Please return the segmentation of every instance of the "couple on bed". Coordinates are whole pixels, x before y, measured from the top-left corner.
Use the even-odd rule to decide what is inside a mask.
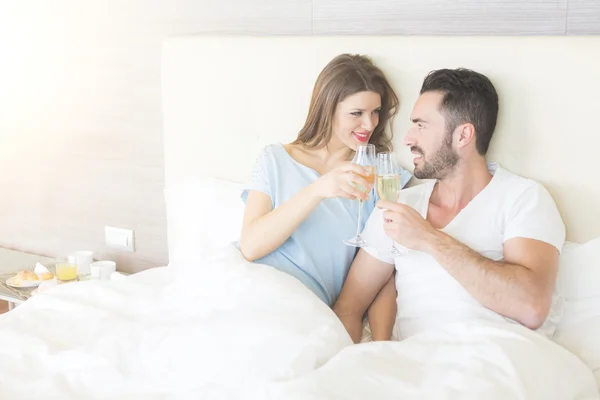
[[[335,311],[355,343],[363,340],[363,321],[366,315],[372,340],[402,339],[431,328],[455,321],[481,319],[521,324],[548,336],[552,335],[560,313],[560,305],[554,293],[560,251],[565,239],[565,228],[553,199],[539,183],[516,175],[495,164],[487,164],[485,157],[497,121],[498,97],[493,85],[485,75],[466,69],[446,69],[433,71],[426,76],[410,116],[412,124],[403,141],[414,156],[414,176],[426,182],[401,191],[399,202],[376,201],[374,190],[364,194],[353,185],[370,185],[360,177],[363,168],[350,162],[359,144],[369,142],[380,152],[392,150],[392,136],[388,129],[399,107],[398,98],[382,71],[367,57],[343,54],[333,59],[318,76],[305,123],[294,143],[268,145],[259,155],[252,178],[241,196],[246,203],[240,249],[246,259],[272,266],[297,278]],[[365,199],[362,237],[369,243],[358,251],[342,242],[355,234],[358,211],[357,198]],[[406,251],[393,258],[389,255],[391,239]]]

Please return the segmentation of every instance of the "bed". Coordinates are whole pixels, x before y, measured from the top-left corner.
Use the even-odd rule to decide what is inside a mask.
[[[600,382],[600,238],[600,188],[592,166],[600,135],[590,121],[598,110],[600,38],[260,37],[192,36],[167,39],[163,47],[162,71],[165,162],[165,202],[168,220],[169,264],[113,282],[84,282],[61,286],[37,296],[0,318],[0,399],[365,399],[598,399]],[[514,172],[539,180],[551,191],[567,224],[569,241],[562,253],[557,292],[567,300],[565,313],[551,340],[516,324],[497,324],[474,321],[453,324],[400,341],[354,345],[333,312],[298,281],[267,266],[246,262],[231,242],[238,237],[243,209],[239,196],[242,183],[249,178],[256,155],[265,144],[292,141],[303,120],[315,77],[329,59],[342,52],[368,53],[386,73],[401,97],[401,112],[394,125],[398,157],[408,169],[408,152],[399,146],[408,125],[408,115],[425,73],[434,68],[465,66],[489,74],[501,96],[501,116],[489,157]]]

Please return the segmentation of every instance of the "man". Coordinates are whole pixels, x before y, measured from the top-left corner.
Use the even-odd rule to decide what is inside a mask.
[[[398,203],[380,201],[366,224],[363,235],[369,246],[360,250],[354,261],[334,309],[355,342],[361,340],[363,315],[374,300],[389,303],[389,316],[369,321],[374,339],[390,339],[394,321],[402,338],[451,322],[476,318],[520,323],[531,329],[540,329],[551,311],[560,250],[565,240],[565,228],[553,199],[539,183],[513,174],[495,164],[486,164],[485,156],[497,121],[498,95],[488,78],[469,69],[445,70],[432,71],[425,79],[411,115],[412,126],[403,141],[414,155],[414,177],[432,180],[403,191]],[[394,259],[389,256],[391,239],[405,252]],[[385,284],[392,276],[395,267],[396,292]]]

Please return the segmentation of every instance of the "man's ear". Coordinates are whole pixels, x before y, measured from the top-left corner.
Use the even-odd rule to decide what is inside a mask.
[[[475,144],[475,129],[473,124],[469,123],[459,125],[456,129],[458,131],[454,133],[457,138],[457,144],[458,148],[463,148],[467,146],[471,143]]]

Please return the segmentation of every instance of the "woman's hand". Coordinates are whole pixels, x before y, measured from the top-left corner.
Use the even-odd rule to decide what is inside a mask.
[[[354,200],[355,199],[366,200],[372,187],[371,183],[361,176],[366,176],[369,172],[364,168],[354,163],[346,162],[322,176],[314,182],[316,193],[322,198],[329,198],[342,197]],[[366,189],[364,192],[360,190],[361,187]]]

